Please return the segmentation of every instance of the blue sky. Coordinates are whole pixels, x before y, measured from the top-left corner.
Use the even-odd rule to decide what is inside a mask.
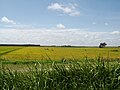
[[[0,43],[37,43],[45,45],[61,45],[65,44],[76,45],[97,45],[101,42],[107,42],[109,46],[110,45],[120,45],[120,0],[0,0],[0,34],[1,40],[0,38]]]

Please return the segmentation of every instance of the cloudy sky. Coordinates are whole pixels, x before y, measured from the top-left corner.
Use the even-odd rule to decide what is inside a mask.
[[[0,0],[0,43],[18,43],[22,44],[23,43],[27,43],[46,45],[83,45],[87,46],[92,45],[99,45],[100,42],[105,42],[109,45],[112,46],[116,46],[120,45],[120,0]]]

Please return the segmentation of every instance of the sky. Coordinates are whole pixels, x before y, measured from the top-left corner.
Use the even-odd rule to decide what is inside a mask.
[[[106,42],[109,46],[120,46],[120,0],[0,0],[0,43],[3,44],[24,44],[22,43],[31,44],[52,45],[64,45],[95,46],[102,42]]]

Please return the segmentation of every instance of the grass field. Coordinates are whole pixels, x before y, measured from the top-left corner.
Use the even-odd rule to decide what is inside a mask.
[[[82,59],[87,57],[88,58],[92,58],[94,59],[99,56],[100,57],[105,58],[109,58],[113,59],[116,58],[120,58],[120,48],[92,48],[81,48],[65,47],[21,47],[11,46],[13,47],[9,46],[10,47],[6,46],[1,46],[0,49],[0,58],[3,60],[15,61],[26,60],[61,60],[65,59],[67,60],[74,59],[78,60],[76,59]]]
[[[37,63],[33,65],[24,66],[20,65],[19,69],[20,68],[24,69],[21,71],[17,71],[18,67],[16,68],[17,65],[12,64],[12,66],[10,63],[11,68],[15,69],[15,71],[11,71],[11,69],[9,69],[5,70],[5,66],[0,69],[0,90],[120,90],[120,64],[116,62],[105,62],[98,59],[99,60],[94,61],[88,60],[83,61],[74,63],[65,63],[57,64],[53,63],[49,64],[47,63],[45,64]],[[27,71],[24,71],[25,70]]]
[[[119,64],[120,58],[120,48],[88,48],[68,47],[38,47],[8,46],[0,46],[0,90],[120,90],[120,62]]]

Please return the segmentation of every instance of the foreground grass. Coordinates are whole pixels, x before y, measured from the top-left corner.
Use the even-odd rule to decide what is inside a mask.
[[[98,58],[99,59],[95,61],[93,60],[88,60],[73,62],[66,62],[68,63],[63,62],[59,63],[55,63],[55,62],[47,64],[41,63],[35,63],[32,67],[28,65],[29,70],[28,68],[27,72],[21,71],[13,71],[9,69],[7,70],[5,70],[3,65],[1,63],[0,78],[0,90],[120,90],[120,64],[117,62],[105,62],[102,60]]]

